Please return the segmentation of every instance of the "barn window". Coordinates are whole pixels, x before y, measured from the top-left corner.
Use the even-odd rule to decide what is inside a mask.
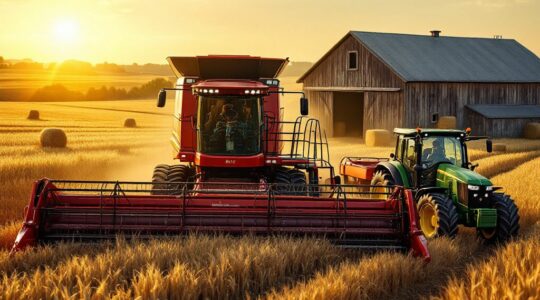
[[[356,51],[348,51],[347,62],[347,70],[357,70],[358,68],[358,52]]]
[[[439,113],[433,113],[431,117],[431,123],[437,123],[439,120]]]

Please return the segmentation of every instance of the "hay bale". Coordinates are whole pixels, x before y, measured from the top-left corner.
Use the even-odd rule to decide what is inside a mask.
[[[457,126],[457,120],[455,116],[441,116],[438,121],[436,125],[436,128],[441,129],[455,129]]]
[[[506,144],[496,143],[498,144],[493,144],[493,151],[498,152],[505,152],[507,151],[507,147]]]
[[[67,137],[65,133],[62,129],[56,128],[46,128],[41,131],[40,138],[40,143],[42,147],[49,147],[62,148],[66,147],[67,143]]]
[[[344,122],[336,122],[334,126],[334,136],[338,137],[341,136],[345,136],[347,132],[346,123]]]
[[[391,133],[387,130],[383,129],[372,129],[370,130],[366,130],[365,137],[365,144],[368,146],[388,146],[390,145],[392,141],[392,137]]]
[[[39,120],[40,118],[40,114],[38,110],[30,110],[28,114],[27,119],[32,120]]]
[[[124,127],[131,128],[137,127],[136,120],[132,118],[129,118],[125,119],[124,123]]]
[[[527,123],[524,128],[523,133],[524,138],[531,139],[540,139],[540,123],[534,122],[529,122],[531,123]]]

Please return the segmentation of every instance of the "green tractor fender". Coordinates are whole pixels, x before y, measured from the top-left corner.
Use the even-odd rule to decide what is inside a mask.
[[[415,195],[415,199],[419,199],[421,196],[429,193],[433,193],[448,194],[448,189],[444,187],[424,187],[417,190],[416,191],[414,195]]]
[[[408,188],[410,187],[409,175],[402,165],[399,161],[384,161],[386,162],[381,162],[376,166],[375,172],[380,171],[386,172],[391,174],[395,184],[401,186]]]

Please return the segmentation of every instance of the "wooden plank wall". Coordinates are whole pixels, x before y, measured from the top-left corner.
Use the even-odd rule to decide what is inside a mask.
[[[404,114],[404,101],[402,92],[367,92],[364,97],[364,121],[363,125],[364,131],[368,129],[386,129],[392,132],[394,128],[403,126]]]
[[[333,51],[305,78],[303,83],[304,87],[363,87],[404,88],[403,81],[353,37],[349,36]],[[382,128],[391,130],[400,125],[403,119],[403,97],[401,92],[364,92],[364,130],[374,128]],[[332,115],[333,97],[333,92],[321,92],[307,91],[312,111],[311,115],[319,119],[329,136],[333,136],[333,119]],[[347,70],[347,61],[348,51],[358,51],[358,70]]]
[[[459,128],[475,125],[465,123],[465,105],[470,104],[533,104],[540,105],[540,84],[506,84],[484,83],[407,83],[405,90],[405,124],[409,127],[419,126],[424,127],[432,127],[431,115],[438,112],[440,116],[447,115],[452,115],[457,117],[457,123]]]
[[[323,87],[327,86],[350,87],[375,87],[398,88],[403,88],[403,81],[396,75],[383,63],[362,45],[353,37],[349,36],[331,53],[304,79],[303,83],[305,87]],[[358,70],[347,70],[347,61],[348,51],[358,51]]]
[[[465,124],[473,130],[473,134],[478,135],[486,135],[493,138],[508,137],[523,137],[523,130],[526,124],[530,122],[539,122],[540,118],[532,119],[488,119],[477,113],[465,107]]]
[[[319,119],[321,126],[326,132],[327,136],[329,137],[333,136],[333,113],[331,108],[333,107],[333,92],[322,92],[306,91],[306,95],[309,100],[309,116]]]

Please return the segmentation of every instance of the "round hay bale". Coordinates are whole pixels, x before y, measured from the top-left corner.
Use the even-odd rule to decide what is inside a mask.
[[[498,152],[505,152],[507,151],[507,147],[506,144],[502,144],[498,143],[497,144],[493,144],[493,151]]]
[[[336,122],[334,126],[334,136],[338,137],[341,136],[345,136],[347,132],[346,122]]]
[[[390,145],[392,141],[392,137],[391,133],[387,130],[383,129],[372,129],[370,130],[366,130],[365,137],[365,144],[368,146],[373,146],[371,147],[378,146],[388,146]]]
[[[42,147],[49,147],[62,148],[66,147],[67,143],[67,137],[65,133],[62,129],[56,128],[46,128],[41,131],[40,138],[40,143]]]
[[[129,118],[125,119],[124,123],[124,127],[131,128],[137,127],[136,120],[132,118]]]
[[[32,120],[39,120],[40,118],[40,114],[38,110],[30,110],[28,114],[27,119]]]
[[[527,123],[524,128],[523,133],[524,138],[531,139],[540,139],[540,123],[532,122],[528,123]]]
[[[455,116],[441,116],[438,121],[436,125],[437,128],[440,129],[455,129],[457,124],[457,121]]]

